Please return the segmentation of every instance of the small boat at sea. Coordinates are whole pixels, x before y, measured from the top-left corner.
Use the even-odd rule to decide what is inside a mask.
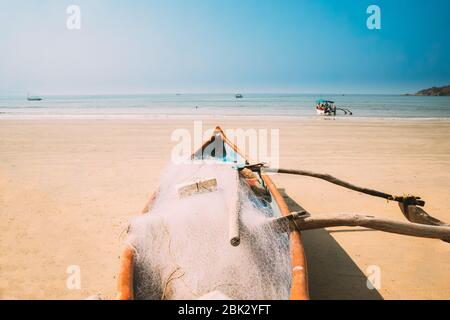
[[[28,94],[27,96],[27,100],[30,101],[42,101],[42,98],[38,96],[33,96]]]
[[[334,101],[320,99],[316,101],[316,111],[318,115],[336,115],[336,106],[334,105]]]
[[[309,300],[307,264],[301,235],[301,231],[334,227],[362,227],[385,232],[424,238],[437,239],[450,243],[450,225],[428,215],[423,209],[425,201],[415,196],[396,196],[383,192],[354,185],[329,175],[302,170],[271,168],[261,163],[254,163],[228,138],[220,127],[216,127],[212,137],[207,141],[184,163],[177,165],[163,174],[160,186],[147,203],[141,215],[133,219],[127,231],[128,239],[121,257],[117,300],[135,300],[236,299],[243,300],[282,299]],[[398,203],[403,215],[409,222],[380,218],[369,215],[343,214],[311,214],[299,206],[300,212],[292,212],[283,196],[270,177],[270,173],[288,174],[312,177],[364,194]]]
[[[337,113],[337,111],[341,111],[346,115],[353,115],[352,111],[346,108],[337,107],[334,101],[320,99],[316,101],[316,105],[315,106],[317,114],[323,116],[335,116]]]
[[[236,94],[235,97],[237,99],[242,99],[243,97],[243,95],[241,94]]]

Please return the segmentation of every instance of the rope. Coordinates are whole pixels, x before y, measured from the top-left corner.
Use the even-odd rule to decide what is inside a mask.
[[[164,286],[163,292],[161,298],[161,300],[164,300],[166,293],[167,288],[169,284],[171,281],[179,279],[185,275],[185,274],[184,270],[183,272],[180,276],[176,277],[173,277],[177,271],[181,270],[182,268],[178,266],[169,276]]]
[[[176,268],[169,276],[166,281],[161,299],[163,300],[165,297],[166,289],[170,282],[180,279],[185,287],[194,297],[198,298],[200,295],[190,288],[186,282],[184,281],[183,276],[186,274],[182,267],[177,263],[175,256],[172,251],[172,241],[171,239],[169,230],[161,215],[156,213],[155,215],[157,215],[160,217],[162,224],[164,230],[168,236],[169,240],[168,249],[169,257],[171,258],[171,262],[176,266]],[[175,278],[172,278],[173,276],[178,270],[182,270],[183,274]]]

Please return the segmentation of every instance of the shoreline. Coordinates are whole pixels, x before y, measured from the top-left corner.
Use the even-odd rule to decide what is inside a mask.
[[[347,116],[327,117],[314,115],[308,116],[290,116],[284,115],[280,116],[274,115],[191,115],[102,115],[104,116],[96,115],[69,115],[65,116],[61,115],[57,115],[53,116],[49,115],[41,116],[43,115],[35,116],[30,115],[26,116],[6,116],[0,113],[0,121],[31,121],[35,120],[44,121],[48,120],[51,121],[62,120],[60,121],[73,120],[87,121],[106,120],[140,120],[144,121],[159,120],[190,121],[203,120],[207,121],[218,120],[227,120],[231,121],[248,120],[276,120],[292,122],[299,121],[335,121],[350,122],[354,121],[381,122],[396,121],[405,122],[409,121],[414,122],[446,122],[450,121],[450,117],[373,117],[351,116]]]

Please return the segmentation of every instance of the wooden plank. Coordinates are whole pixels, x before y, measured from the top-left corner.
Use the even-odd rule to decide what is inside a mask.
[[[300,232],[299,230],[292,229],[289,234],[292,275],[292,281],[290,299],[293,300],[309,300],[309,296],[307,274],[307,264]],[[261,175],[274,200],[278,205],[283,216],[287,216],[290,215],[290,211],[284,199],[268,175]]]

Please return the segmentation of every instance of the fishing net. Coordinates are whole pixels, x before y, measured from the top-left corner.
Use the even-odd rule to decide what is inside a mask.
[[[245,185],[245,181],[237,181],[235,170],[228,164],[207,161],[200,163],[189,163],[169,166],[163,171],[160,188],[158,195],[149,213],[135,218],[131,222],[128,241],[135,250],[135,298],[140,299],[196,299],[212,291],[218,291],[233,299],[288,299],[289,295],[291,279],[288,237],[261,224],[274,214],[268,205],[254,196]],[[217,191],[193,195],[180,199],[177,194],[176,185],[187,181],[209,177],[217,178]],[[237,247],[231,246],[228,231],[228,219],[233,193],[239,191],[241,230],[240,228],[241,244]],[[242,184],[238,189],[236,183]]]

